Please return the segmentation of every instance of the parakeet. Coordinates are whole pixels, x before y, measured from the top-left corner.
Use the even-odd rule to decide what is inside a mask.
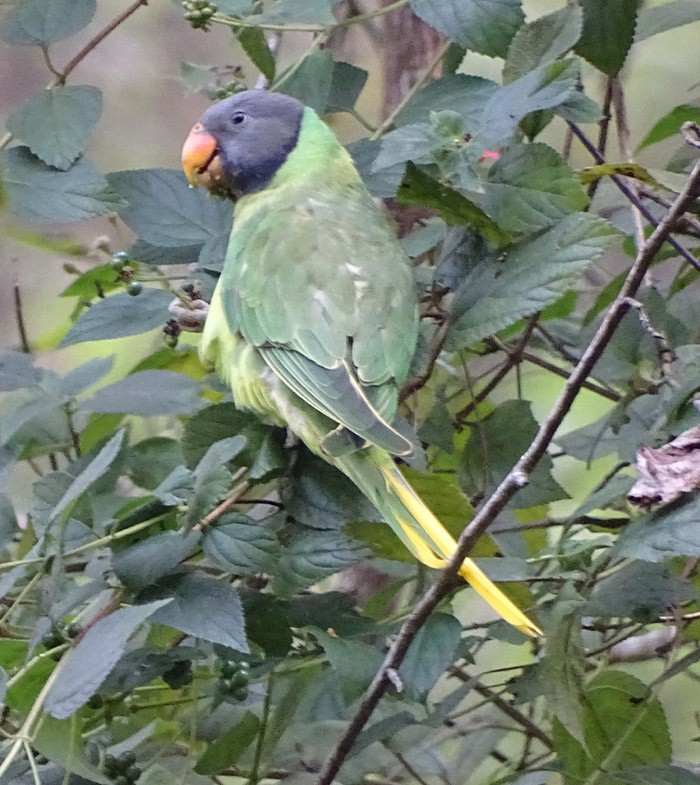
[[[234,221],[223,268],[207,315],[199,354],[230,385],[236,407],[254,411],[267,421],[287,428],[317,454],[348,476],[374,505],[408,549],[424,564],[439,569],[454,551],[455,541],[402,476],[393,457],[411,454],[411,443],[394,426],[399,390],[406,379],[418,336],[418,307],[412,271],[391,226],[374,203],[349,155],[317,114],[290,96],[252,89],[228,98],[210,107],[192,129],[183,147],[182,164],[190,184],[235,201]],[[469,558],[459,572],[504,619],[529,636],[540,634],[540,629],[499,590]]]

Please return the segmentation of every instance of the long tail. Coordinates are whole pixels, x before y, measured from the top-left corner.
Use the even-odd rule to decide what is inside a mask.
[[[432,568],[441,569],[456,547],[456,542],[404,478],[388,454],[376,447],[346,455],[333,461],[360,489],[372,502],[405,545],[421,562]],[[541,630],[487,577],[471,559],[466,558],[458,572],[502,618],[525,634],[534,637],[542,634]]]

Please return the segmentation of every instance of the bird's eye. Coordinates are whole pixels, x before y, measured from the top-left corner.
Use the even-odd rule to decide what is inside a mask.
[[[247,118],[246,113],[240,112],[235,112],[232,116],[231,120],[234,125],[240,125],[244,123]]]

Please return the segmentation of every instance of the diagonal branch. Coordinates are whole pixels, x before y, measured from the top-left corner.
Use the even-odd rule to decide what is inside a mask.
[[[553,437],[569,411],[584,382],[610,341],[629,306],[627,298],[634,297],[652,260],[691,202],[700,192],[700,160],[695,166],[685,186],[666,215],[640,249],[620,293],[612,305],[568,380],[556,403],[527,450],[462,533],[455,551],[431,587],[427,590],[401,628],[354,715],[319,776],[318,785],[331,785],[361,732],[389,685],[387,672],[400,666],[416,634],[450,589],[459,568],[478,540],[521,487],[527,484],[529,476],[546,451]]]

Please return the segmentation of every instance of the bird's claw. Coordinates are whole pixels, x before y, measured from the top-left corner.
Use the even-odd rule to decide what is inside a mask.
[[[199,299],[184,301],[179,299],[175,299],[168,305],[168,310],[182,330],[189,332],[202,332],[208,313],[209,305],[206,301]]]

